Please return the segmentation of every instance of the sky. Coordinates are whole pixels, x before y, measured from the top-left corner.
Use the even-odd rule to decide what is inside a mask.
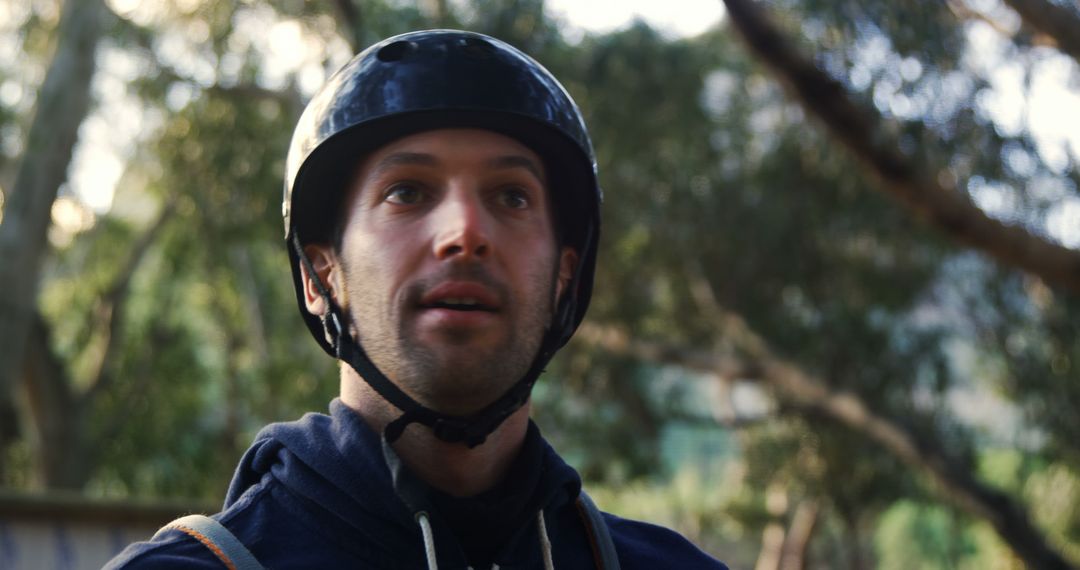
[[[549,0],[546,7],[550,13],[562,16],[573,26],[583,30],[606,32],[624,26],[636,17],[644,19],[654,27],[676,36],[692,36],[701,33],[721,20],[724,11],[721,0],[634,0],[608,1]]]
[[[101,214],[114,208],[113,197],[117,183],[124,172],[124,157],[132,152],[138,128],[153,118],[137,116],[133,98],[125,93],[124,76],[134,72],[132,64],[119,53],[105,53],[101,60],[107,63],[95,79],[97,91],[109,103],[102,105],[80,130],[83,143],[77,148],[71,186],[76,197],[94,213]],[[698,34],[719,22],[724,12],[721,0],[669,0],[665,2],[650,0],[597,1],[549,0],[547,7],[550,13],[568,23],[567,35],[571,37],[587,32],[608,32],[627,25],[637,18],[645,19],[649,24],[671,36],[690,36]],[[321,57],[316,48],[306,44],[296,21],[275,22],[268,9],[237,24],[254,28],[252,42],[263,42],[271,62],[267,79],[270,84],[285,83],[290,72],[297,72],[302,90],[312,91],[325,79],[317,65],[307,65]],[[60,199],[54,209],[54,220],[71,228],[70,235],[94,223],[73,199]],[[190,37],[162,40],[162,50],[174,66],[197,78],[206,71],[198,68],[184,69],[184,63],[199,60],[182,52]],[[122,15],[139,19],[141,3],[136,0],[109,0],[110,7]],[[183,100],[185,93],[169,94]]]
[[[1016,134],[1029,127],[1044,160],[1063,169],[1068,164],[1067,155],[1080,156],[1080,93],[1069,73],[1074,72],[1076,63],[1048,48],[1042,58],[1034,63],[1017,61],[1007,53],[1008,42],[988,26],[974,25],[968,34],[972,47],[969,65],[986,76],[995,90],[977,103],[981,111],[991,117],[1002,134]],[[138,130],[154,118],[133,115],[134,101],[126,92],[126,79],[138,71],[120,55],[104,54],[103,72],[96,79],[98,93],[107,101],[83,126],[72,175],[72,191],[93,212],[101,214],[114,207],[113,198],[116,184],[124,172],[124,162],[138,139]],[[587,31],[602,33],[624,27],[638,17],[670,36],[694,36],[722,21],[724,9],[721,0],[627,0],[615,1],[548,0],[547,10],[567,23],[566,34],[571,40]],[[312,91],[325,80],[324,70],[316,63],[321,57],[321,48],[304,39],[300,26],[295,21],[278,21],[270,8],[249,18],[253,32],[249,41],[263,46],[270,59],[267,87],[272,88],[295,72],[304,91]],[[1080,247],[1080,199],[1066,196],[1042,221],[1050,235],[1068,247]],[[1015,192],[1000,187],[975,185],[971,189],[976,202],[990,213],[1007,219],[1016,215]],[[196,80],[208,70],[197,68],[183,69],[185,63],[200,60],[183,52],[191,38],[179,37],[161,42],[163,54],[171,59],[170,63]],[[53,218],[66,218],[74,231],[93,222],[76,204],[60,202]],[[1007,26],[1020,26],[1017,16],[988,0],[980,3],[991,6],[991,17]],[[134,0],[108,0],[113,9],[125,15],[134,12],[141,3]],[[170,93],[180,105],[190,93]],[[1025,63],[1030,64],[1031,76],[1024,78]],[[1025,79],[1031,86],[1025,91]]]

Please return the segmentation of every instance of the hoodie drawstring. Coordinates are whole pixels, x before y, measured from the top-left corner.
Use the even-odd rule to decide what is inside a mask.
[[[539,531],[540,541],[545,570],[554,570],[552,557],[551,544],[547,533],[543,510],[541,509],[538,513],[538,518],[537,523]]]
[[[421,511],[416,514],[416,518],[421,528],[427,562],[428,570],[438,570],[433,534],[427,512]],[[545,570],[554,570],[551,545],[547,532],[542,508],[538,513],[537,521],[540,543]],[[498,570],[498,565],[493,565],[491,570]]]
[[[423,511],[417,513],[416,517],[420,525],[423,537],[428,568],[430,570],[438,570],[434,544],[433,535],[427,513]]]

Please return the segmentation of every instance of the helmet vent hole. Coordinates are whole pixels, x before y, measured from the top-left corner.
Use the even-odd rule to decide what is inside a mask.
[[[376,55],[378,59],[384,62],[392,62],[401,60],[410,52],[416,49],[416,43],[408,41],[396,41],[385,46],[379,49]]]
[[[470,37],[459,39],[459,43],[467,55],[477,58],[487,58],[492,56],[495,51],[495,47],[489,42],[481,38]]]

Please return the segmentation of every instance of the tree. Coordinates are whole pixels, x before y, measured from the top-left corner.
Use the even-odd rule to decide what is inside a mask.
[[[848,147],[882,182],[882,186],[918,216],[928,220],[955,241],[985,251],[1005,264],[1027,270],[1051,283],[1080,294],[1080,252],[1054,243],[1023,228],[1003,223],[989,216],[973,202],[970,196],[938,181],[940,177],[921,168],[897,149],[898,141],[885,139],[879,135],[881,118],[871,115],[850,101],[843,86],[798,53],[754,5],[744,0],[725,0],[731,18],[748,43],[789,85],[807,111],[817,116],[836,138]],[[1063,24],[1078,18],[1063,8],[1047,4],[1046,11],[1057,10],[1064,14]],[[1042,13],[1034,6],[1040,2],[1018,3],[1027,8],[1024,14]]]
[[[0,256],[6,261],[0,268],[0,288],[6,293],[0,301],[0,338],[6,339],[0,345],[0,414],[8,420],[0,423],[0,474],[3,470],[3,452],[13,438],[14,390],[23,365],[27,340],[35,326],[35,308],[39,287],[41,267],[46,253],[46,238],[52,205],[63,182],[77,137],[77,130],[90,107],[90,84],[95,68],[94,55],[104,24],[105,9],[101,0],[91,0],[84,2],[65,2],[60,18],[57,46],[37,100],[34,120],[27,133],[24,152],[12,190],[5,198],[3,222],[0,226]]]
[[[1006,264],[1030,271],[1052,284],[1080,293],[1080,252],[1051,242],[1024,229],[1003,224],[989,217],[966,195],[936,183],[941,178],[921,171],[917,165],[896,149],[898,145],[875,134],[882,118],[871,116],[849,100],[844,87],[798,53],[756,6],[741,0],[725,0],[732,21],[758,56],[767,62],[789,85],[807,111],[817,116],[836,138],[847,146],[882,181],[882,185],[918,214],[926,218],[956,241],[982,249]],[[1038,567],[1068,567],[1068,563],[1045,544],[1016,504],[999,492],[976,491],[974,512],[989,519],[1003,537],[1031,564]],[[963,473],[945,474],[945,487],[951,487],[951,480],[970,490],[976,489],[979,483],[964,480]],[[1030,22],[1039,11],[1033,3],[1020,3],[1026,20]],[[1076,19],[1076,14],[1049,4],[1044,10],[1060,10],[1063,23]],[[1055,36],[1067,40],[1068,36],[1063,27],[1056,30]],[[925,454],[914,450],[913,457]],[[896,450],[902,457],[908,453]]]

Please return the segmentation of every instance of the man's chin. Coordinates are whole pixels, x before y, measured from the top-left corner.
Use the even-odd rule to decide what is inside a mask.
[[[452,408],[455,414],[471,413],[483,408],[501,396],[523,377],[528,367],[528,362],[518,362],[504,350],[482,351],[467,351],[457,350],[433,359],[429,364],[434,364],[425,390],[438,408]]]
[[[416,345],[421,347],[439,361],[455,366],[461,366],[463,361],[480,360],[506,352],[512,343],[504,330],[492,327],[481,328],[444,326],[419,332],[415,337]]]
[[[524,347],[520,336],[509,334],[499,328],[455,330],[448,328],[418,331],[410,341],[401,343],[408,349],[406,360],[411,361],[410,385],[430,402],[424,404],[444,412],[462,415],[480,410],[501,396],[525,375],[536,355],[539,340]]]

